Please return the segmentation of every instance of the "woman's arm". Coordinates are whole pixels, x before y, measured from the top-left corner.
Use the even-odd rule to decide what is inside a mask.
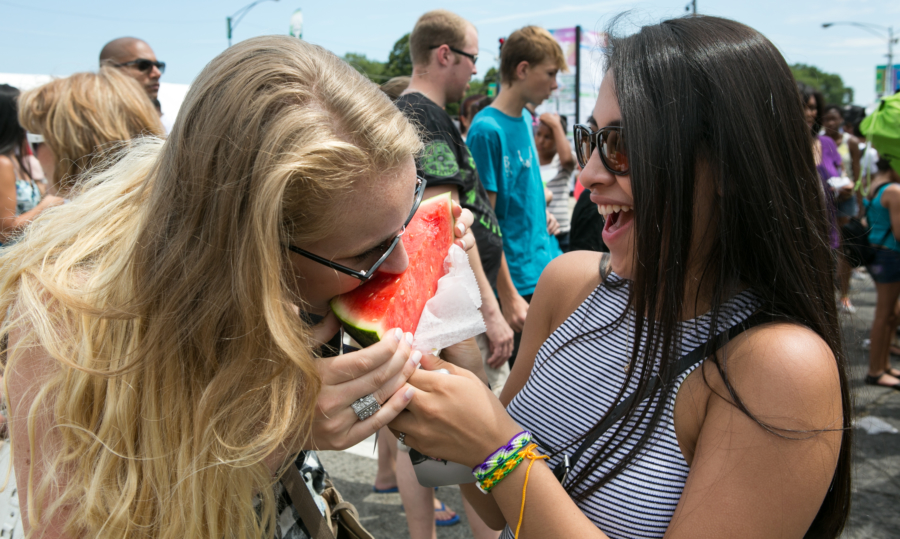
[[[55,422],[50,403],[46,397],[32,418],[34,423],[33,444],[29,437],[29,420],[31,407],[42,386],[58,368],[57,364],[42,347],[28,347],[22,351],[13,368],[5,372],[5,381],[8,392],[10,442],[13,468],[17,481],[18,499],[25,536],[40,539],[67,539],[71,537],[62,531],[70,513],[63,509],[57,511],[49,522],[32,529],[30,520],[29,491],[36,494],[45,471],[42,467],[51,457],[45,449],[54,447],[59,441],[52,427]],[[14,349],[21,336],[21,332],[13,329],[9,338],[9,349]],[[65,487],[65,473],[57,473],[57,479],[54,489],[58,492]],[[44,499],[51,504],[55,496],[51,490]],[[46,507],[37,507],[38,512],[46,511]]]
[[[842,409],[840,381],[834,356],[821,338],[806,328],[784,323],[759,327],[742,334],[725,348],[729,381],[749,411],[759,420],[775,428],[774,434],[732,405],[726,386],[711,361],[704,363],[704,374],[711,391],[698,436],[686,485],[666,535],[670,539],[705,537],[780,538],[802,538],[815,517],[832,481],[842,441]]]
[[[29,223],[43,211],[48,208],[63,203],[63,199],[52,195],[44,196],[39,204],[30,210],[17,216],[17,197],[14,165],[11,160],[4,156],[0,156],[0,241],[5,241],[23,227]]]
[[[517,359],[500,397],[501,401],[506,407],[524,386],[533,368],[536,355],[540,347],[549,336],[554,331],[577,309],[600,283],[600,269],[601,253],[578,251],[565,254],[553,260],[545,269],[540,278],[534,293],[530,310],[535,311],[526,322]]]
[[[600,253],[577,252],[564,255],[551,262],[543,272],[533,297],[533,309],[526,322],[518,358],[499,402],[481,382],[472,388],[459,376],[448,378],[428,372],[417,371],[409,380],[412,385],[419,388],[413,398],[422,408],[415,413],[403,412],[391,425],[392,431],[407,433],[406,443],[418,449],[417,440],[431,442],[437,440],[439,445],[455,446],[471,457],[471,445],[464,438],[473,431],[466,425],[483,427],[483,436],[494,439],[486,445],[495,444],[479,456],[478,464],[494,450],[507,442],[511,436],[521,430],[506,413],[504,407],[523,387],[533,367],[537,351],[546,339],[584,300],[599,283]],[[500,529],[507,522],[505,513],[494,501],[492,495],[485,496],[472,485],[461,485],[462,492],[488,526]],[[465,377],[477,380],[473,374],[431,357],[425,357],[422,362],[424,368],[430,370],[445,368],[456,374],[466,372]],[[440,455],[441,450],[422,449],[425,454],[440,456],[456,462],[466,462],[463,455],[448,456]],[[439,418],[417,421],[416,416],[437,411]],[[453,434],[457,429],[464,429],[467,435]],[[434,382],[446,384],[440,392]],[[462,383],[465,387],[454,387]],[[441,431],[438,435],[433,429]]]

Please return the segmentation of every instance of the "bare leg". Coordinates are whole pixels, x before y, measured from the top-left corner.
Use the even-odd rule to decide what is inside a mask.
[[[474,539],[498,539],[501,533],[501,531],[490,529],[478,515],[474,508],[470,505],[464,495],[463,498],[463,504]]]
[[[852,269],[844,256],[839,253],[838,268],[838,275],[840,287],[841,304],[840,307],[847,312],[852,312],[853,308],[849,298]]]
[[[375,480],[374,487],[379,490],[389,489],[397,486],[396,467],[396,457],[398,452],[396,439],[387,427],[383,427],[379,432],[378,437],[378,469]]]
[[[890,365],[889,350],[893,333],[897,326],[897,317],[894,312],[900,292],[900,283],[888,283],[884,284],[876,283],[876,290],[877,296],[875,312],[870,338],[871,343],[870,347],[869,376],[878,376],[885,372],[886,367]],[[900,379],[885,373],[878,380],[879,384],[890,386],[900,383]]]
[[[406,513],[410,539],[436,539],[434,492],[432,488],[421,486],[418,482],[408,453],[400,450],[397,457],[397,476],[401,499]]]

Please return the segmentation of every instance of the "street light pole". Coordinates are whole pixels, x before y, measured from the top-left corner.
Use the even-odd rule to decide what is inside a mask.
[[[874,24],[853,22],[836,22],[834,23],[823,23],[821,27],[826,28],[836,25],[846,25],[859,27],[879,37],[884,38],[883,34],[872,29],[877,29],[881,31],[887,31],[888,36],[887,39],[888,49],[886,70],[885,68],[884,94],[887,96],[894,94],[893,49],[893,44],[899,40],[894,37],[893,27],[886,27]]]
[[[226,18],[227,28],[228,47],[232,46],[232,38],[233,30],[248,12],[259,3],[267,1],[280,1],[278,0],[257,0],[240,9],[231,16]]]
[[[697,15],[697,4],[696,0],[693,0],[687,4],[685,8],[685,11],[692,11],[692,15],[695,16]]]

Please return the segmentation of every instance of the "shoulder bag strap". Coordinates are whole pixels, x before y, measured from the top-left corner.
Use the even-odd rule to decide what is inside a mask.
[[[740,323],[720,333],[708,341],[702,344],[680,358],[670,376],[664,381],[659,374],[655,375],[642,394],[632,393],[618,404],[606,419],[592,429],[571,457],[564,453],[562,461],[554,468],[553,473],[561,483],[565,483],[569,473],[575,466],[585,451],[595,443],[599,437],[618,421],[635,401],[642,401],[676,378],[693,365],[710,356],[727,343],[741,333],[753,327],[775,320],[772,316],[762,313],[756,313]]]
[[[310,539],[336,539],[320,511],[311,494],[296,465],[291,463],[281,480],[282,484],[287,491],[296,510],[310,534]]]

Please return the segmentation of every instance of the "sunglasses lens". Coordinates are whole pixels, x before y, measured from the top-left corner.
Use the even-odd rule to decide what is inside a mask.
[[[629,168],[629,163],[628,158],[625,152],[624,142],[618,130],[611,130],[604,132],[601,136],[602,140],[601,144],[605,162],[610,168],[618,172],[627,172]]]
[[[158,62],[157,61],[156,66],[160,72],[160,74],[164,74],[165,72],[166,65],[165,62]]]
[[[587,131],[579,126],[575,131],[574,136],[575,134],[576,157],[578,158],[579,164],[583,169],[586,166],[587,162],[590,158],[591,152],[591,137]]]

